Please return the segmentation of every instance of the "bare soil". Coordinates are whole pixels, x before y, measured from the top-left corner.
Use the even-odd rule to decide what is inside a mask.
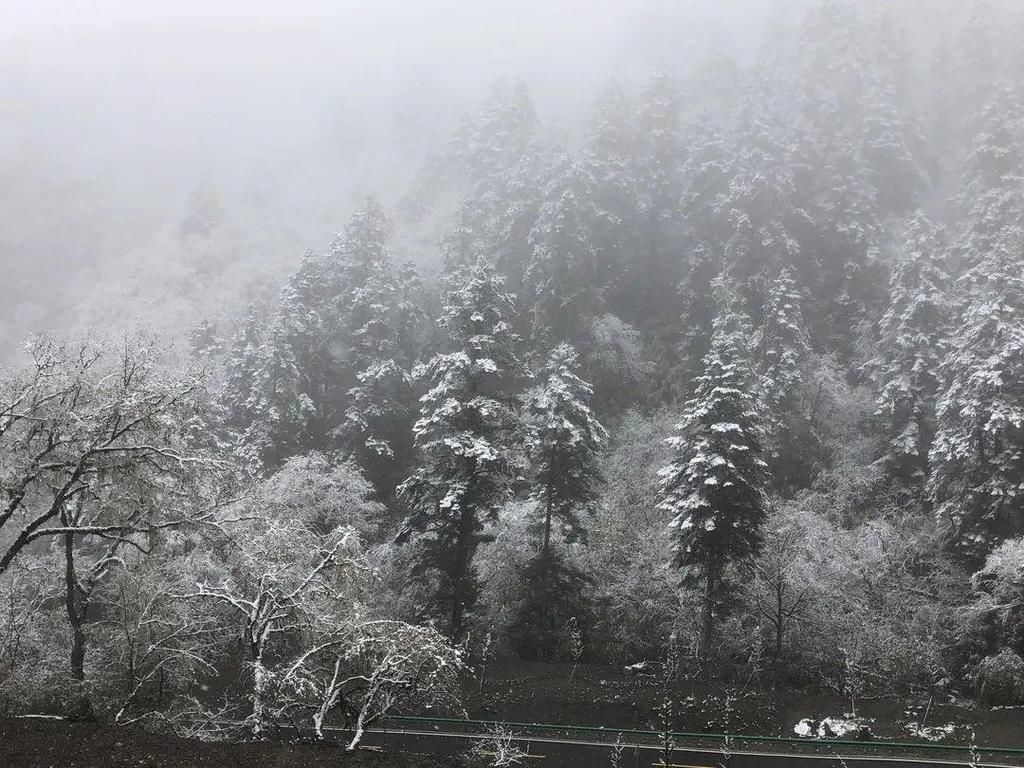
[[[464,764],[451,758],[363,751],[348,753],[338,746],[263,742],[229,743],[209,743],[146,731],[139,728],[106,726],[88,723],[29,718],[0,719],[0,766],[7,768],[169,768],[191,768],[196,765],[214,768],[354,768],[455,768]]]
[[[517,661],[501,662],[488,669],[481,691],[476,680],[467,683],[464,699],[470,718],[532,723],[573,724],[619,729],[660,730],[657,708],[662,699],[663,686],[655,675],[634,675],[621,668],[582,666],[572,675],[572,665]],[[676,730],[690,732],[795,736],[794,727],[803,718],[841,717],[851,711],[850,699],[824,693],[722,686],[716,682],[680,681],[672,689]],[[930,726],[955,725],[957,730],[941,743],[968,744],[973,728],[978,746],[1024,747],[1024,708],[989,710],[964,699],[936,694],[929,703],[929,696],[893,697],[856,700],[856,715],[870,720],[871,735],[876,739],[905,742],[922,741],[912,736],[907,724],[915,722]],[[730,707],[725,706],[727,694],[732,696]]]

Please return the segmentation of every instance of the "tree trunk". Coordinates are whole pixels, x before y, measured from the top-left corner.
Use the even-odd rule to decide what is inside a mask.
[[[545,519],[543,543],[543,553],[546,557],[549,551],[553,504],[552,493],[552,482],[548,481],[545,492],[546,496],[545,513]]]
[[[467,576],[467,568],[469,561],[470,539],[473,533],[473,513],[463,501],[459,522],[458,535],[456,542],[456,557],[452,573],[452,600],[450,618],[450,633],[453,641],[457,643],[462,639],[463,632],[464,608]]]
[[[706,664],[710,658],[713,647],[715,608],[719,596],[720,584],[720,569],[718,563],[708,563],[707,568],[704,600],[702,608],[700,645],[699,650],[699,658],[702,666]]]
[[[71,676],[76,688],[72,707],[74,716],[88,719],[92,716],[91,706],[84,688],[84,664],[86,653],[86,639],[83,626],[86,618],[88,603],[88,596],[81,594],[76,573],[74,551],[74,532],[64,533],[65,565],[65,607],[72,634],[72,643],[70,655]]]
[[[775,629],[776,629],[775,646],[775,656],[777,663],[781,665],[782,654],[783,650],[783,632],[784,610],[783,600],[784,598],[782,586],[777,584],[776,589],[776,601],[777,619]]]
[[[267,672],[262,662],[262,651],[254,661],[253,707],[253,723],[252,732],[255,739],[265,738],[265,721],[266,717],[265,702],[267,683]]]

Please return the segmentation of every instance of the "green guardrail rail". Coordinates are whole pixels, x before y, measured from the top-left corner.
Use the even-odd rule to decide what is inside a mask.
[[[966,753],[972,750],[972,746],[941,744],[926,742],[904,742],[877,740],[855,740],[827,739],[739,734],[672,732],[672,738],[691,741],[704,740],[742,742],[797,744],[806,747],[852,747],[862,749],[880,748],[907,751],[927,750]],[[456,719],[415,716],[389,716],[387,720],[398,723],[412,723],[469,727],[505,727],[531,731],[557,731],[583,733],[598,733],[609,736],[641,736],[653,738],[664,737],[664,732],[647,730],[621,729],[599,726],[587,726],[488,720]],[[1024,748],[975,745],[973,749],[982,754],[997,754],[1024,755]]]

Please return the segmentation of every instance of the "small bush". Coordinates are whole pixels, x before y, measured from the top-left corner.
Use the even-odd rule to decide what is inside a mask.
[[[985,706],[1010,706],[1024,704],[1024,660],[1010,649],[1004,649],[997,654],[984,659],[979,666],[977,682],[979,699]]]

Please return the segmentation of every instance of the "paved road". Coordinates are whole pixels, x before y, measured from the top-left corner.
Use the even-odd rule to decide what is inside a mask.
[[[919,759],[818,755],[800,755],[760,752],[734,752],[727,764],[722,752],[680,747],[673,752],[670,768],[818,768],[841,768],[844,764],[850,768],[961,768],[970,764],[966,753],[963,758]],[[606,742],[545,738],[524,736],[517,739],[521,749],[528,750],[529,756],[522,764],[528,768],[602,768],[611,765],[612,745]],[[465,754],[479,738],[479,734],[444,733],[420,730],[388,731],[376,730],[366,734],[362,745],[368,749],[402,750],[445,755]],[[660,749],[652,745],[625,744],[619,764],[623,768],[652,768],[663,765]],[[978,768],[1018,768],[1022,764],[983,761]]]

